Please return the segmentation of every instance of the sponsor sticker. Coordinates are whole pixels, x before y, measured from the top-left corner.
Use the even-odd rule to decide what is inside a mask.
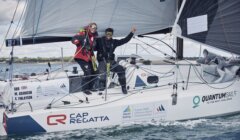
[[[157,120],[162,119],[163,121],[166,116],[166,108],[163,104],[159,103],[152,103],[150,104],[146,104],[127,106],[123,109],[123,114],[122,116],[123,122],[126,121],[130,121],[147,120],[156,118]]]
[[[68,123],[69,124],[75,124],[90,123],[103,122],[108,121],[110,120],[108,116],[104,115],[95,116],[91,116],[88,112],[85,112],[81,113],[72,113],[68,115],[64,114],[60,114],[52,115],[47,116],[47,124],[50,125],[62,125],[60,124],[64,125]]]
[[[237,92],[238,91],[228,91],[230,92],[225,92],[213,94],[204,96],[202,96],[202,103],[206,103],[209,104],[221,102],[233,100],[232,99],[236,96]]]
[[[229,91],[225,92],[219,93],[207,95],[201,97],[199,96],[194,96],[193,99],[193,108],[199,107],[200,103],[205,104],[209,104],[218,103],[226,101],[230,101],[231,100],[237,95],[237,91]]]

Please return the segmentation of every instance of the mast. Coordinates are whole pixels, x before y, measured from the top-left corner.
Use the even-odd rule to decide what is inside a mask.
[[[177,49],[176,47],[177,52],[176,57],[178,60],[182,60],[183,58],[183,39],[178,37],[176,39],[176,43]],[[177,3],[177,14],[179,11],[183,0],[178,0]]]

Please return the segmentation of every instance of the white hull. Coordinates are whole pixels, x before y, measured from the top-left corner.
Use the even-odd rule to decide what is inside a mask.
[[[127,95],[123,95],[119,87],[113,88],[107,90],[107,96],[103,94],[99,96],[99,92],[95,92],[91,95],[86,95],[80,92],[69,94],[65,91],[64,95],[60,94],[49,96],[45,98],[33,98],[30,100],[22,101],[21,106],[18,100],[14,100],[18,105],[14,110],[8,109],[4,111],[3,120],[3,124],[1,127],[1,135],[22,134],[44,132],[66,131],[71,130],[104,127],[125,124],[166,121],[184,120],[201,118],[225,115],[240,112],[240,87],[239,89],[240,82],[239,78],[235,78],[233,81],[215,84],[205,84],[201,83],[194,73],[193,69],[189,70],[189,65],[184,66],[174,70],[175,73],[165,73],[171,71],[176,65],[166,65],[158,66],[157,70],[154,66],[150,66],[155,70],[163,71],[166,77],[162,76],[158,83],[147,84],[144,86],[137,86],[139,78],[141,82],[146,83],[148,75],[139,68],[125,63],[127,70],[127,80],[129,88],[129,92]],[[173,89],[176,77],[179,77],[178,88]],[[175,99],[174,98],[173,94],[177,95]],[[35,97],[35,93],[31,96]],[[130,73],[134,71],[133,75]],[[183,84],[181,80],[185,81]]]
[[[224,115],[232,113],[236,113],[240,111],[240,92],[239,87],[240,81],[237,81],[233,86],[233,87],[222,90],[212,90],[205,86],[200,85],[192,86],[190,90],[178,92],[177,105],[172,105],[172,98],[171,96],[172,90],[164,88],[157,88],[145,90],[142,94],[141,91],[131,91],[128,95],[114,94],[108,95],[107,101],[97,94],[88,96],[89,103],[79,103],[75,97],[75,100],[65,98],[66,102],[71,100],[71,104],[67,105],[60,104],[55,106],[53,105],[51,109],[45,109],[23,112],[12,113],[10,112],[4,114],[7,119],[7,121],[3,124],[7,126],[7,134],[20,134],[36,132],[50,132],[92,128],[104,127],[116,125],[137,123],[146,122],[171,121],[178,120],[185,120],[192,119],[215,116]],[[81,92],[74,95],[84,99]]]

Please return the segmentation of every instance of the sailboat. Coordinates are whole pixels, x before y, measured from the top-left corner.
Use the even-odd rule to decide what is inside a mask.
[[[109,77],[109,83],[115,83],[114,86],[108,86],[103,92],[97,91],[92,93],[92,95],[86,95],[82,92],[77,90],[71,90],[81,77],[83,73],[64,71],[60,72],[45,75],[40,79],[33,76],[26,80],[24,84],[20,81],[12,79],[0,83],[2,108],[1,109],[3,120],[1,124],[1,135],[12,135],[62,131],[93,128],[107,127],[115,125],[167,121],[185,120],[212,117],[235,114],[240,112],[240,81],[238,73],[239,68],[239,64],[234,65],[230,68],[219,69],[217,64],[200,64],[190,61],[177,59],[173,59],[154,65],[150,65],[145,63],[141,63],[141,60],[127,59],[119,62],[119,64],[125,67],[127,80],[128,94],[122,94],[120,86],[118,84],[116,75]],[[67,41],[82,27],[93,21],[98,24],[98,32],[103,35],[105,27],[111,27],[115,29],[117,37],[125,36],[132,25],[136,25],[138,37],[145,37],[149,34],[171,33],[180,38],[187,39],[235,54],[240,55],[240,33],[239,28],[240,2],[233,0],[211,0],[207,1],[195,0],[185,0],[181,1],[171,0],[100,0],[90,0],[86,1],[82,0],[28,0],[24,21],[19,37],[7,40],[5,45],[12,46]]]

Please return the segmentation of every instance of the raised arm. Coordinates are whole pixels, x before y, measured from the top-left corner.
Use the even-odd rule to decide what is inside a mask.
[[[134,27],[132,27],[131,31],[125,38],[118,40],[116,38],[116,47],[119,46],[120,46],[130,41],[134,34],[136,30],[136,28]]]

